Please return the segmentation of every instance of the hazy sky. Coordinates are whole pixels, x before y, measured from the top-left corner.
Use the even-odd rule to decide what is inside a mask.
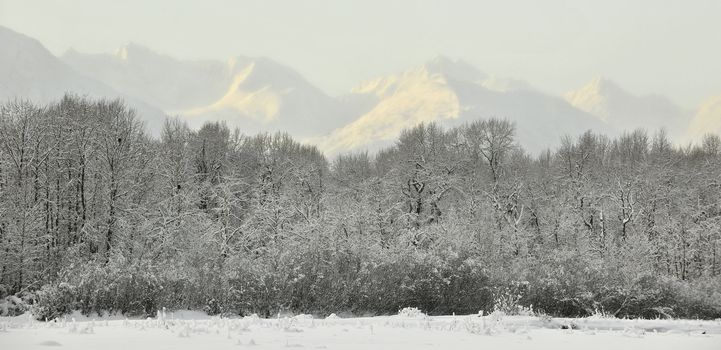
[[[71,46],[82,52],[111,52],[123,44],[132,41],[179,58],[226,59],[234,55],[267,56],[295,68],[311,81],[332,94],[344,93],[361,80],[408,68],[423,62],[438,54],[464,59],[487,73],[526,80],[536,87],[551,93],[561,93],[581,86],[596,76],[607,76],[634,93],[663,93],[685,107],[692,108],[708,97],[721,94],[721,0],[665,0],[585,1],[576,0],[510,1],[458,1],[362,0],[355,1],[289,0],[226,1],[134,0],[113,1],[83,0],[0,0],[0,24],[38,39],[52,51],[59,55]]]

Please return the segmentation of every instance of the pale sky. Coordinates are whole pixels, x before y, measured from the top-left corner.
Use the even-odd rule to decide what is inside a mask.
[[[170,0],[0,0],[0,24],[38,39],[56,55],[71,47],[86,53],[111,52],[127,42],[135,42],[178,58],[189,59],[207,58],[224,60],[235,55],[266,56],[295,68],[309,80],[332,95],[347,92],[360,81],[409,68],[440,54],[465,60],[486,73],[525,80],[541,90],[556,94],[580,87],[598,75],[610,78],[626,89],[636,94],[661,93],[686,108],[693,108],[709,97],[721,94],[721,0],[620,0],[609,1],[553,0],[523,1],[447,0],[443,1],[381,0],[336,1],[326,0],[260,0],[246,1],[216,0],[192,1]]]

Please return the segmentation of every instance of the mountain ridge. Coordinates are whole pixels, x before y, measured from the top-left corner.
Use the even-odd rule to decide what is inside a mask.
[[[596,77],[584,86],[576,90],[570,91],[563,96],[570,104],[595,116],[607,123],[616,126],[620,129],[627,130],[642,128],[658,128],[663,127],[667,129],[672,137],[677,138],[681,137],[689,124],[691,113],[674,104],[671,100],[664,96],[656,94],[636,95],[625,90],[608,78]]]
[[[402,129],[422,123],[434,122],[450,127],[482,118],[501,117],[516,122],[519,142],[533,152],[555,146],[563,135],[577,135],[589,129],[613,135],[625,129],[645,128],[651,130],[665,125],[674,139],[691,134],[692,125],[713,124],[715,116],[697,116],[706,110],[716,111],[715,107],[699,108],[695,118],[703,121],[691,122],[691,114],[661,95],[634,95],[607,78],[599,77],[580,88],[559,97],[544,93],[522,80],[503,78],[488,74],[462,60],[439,55],[426,62],[406,70],[366,80],[342,96],[329,96],[292,68],[265,57],[236,56],[226,60],[180,60],[135,43],[127,43],[111,53],[88,54],[69,49],[60,57],[53,56],[39,41],[0,26],[0,41],[5,49],[0,55],[0,99],[20,97],[46,102],[58,99],[67,91],[95,97],[122,97],[143,116],[154,133],[158,133],[166,114],[177,116],[195,128],[210,120],[222,120],[246,133],[284,131],[306,142],[315,143],[328,154],[358,150],[373,150],[392,142]]]
[[[539,92],[524,83],[517,89],[493,89],[486,84],[489,76],[459,60],[450,60],[442,56],[406,71],[374,79],[360,85],[351,91],[356,94],[374,96],[377,102],[371,110],[346,126],[335,130],[329,135],[313,140],[325,151],[332,154],[348,150],[361,150],[366,147],[378,148],[371,143],[387,144],[396,138],[403,129],[422,123],[435,122],[450,127],[481,118],[504,117],[516,123],[519,141],[534,152],[556,145],[563,133],[579,134],[589,128],[606,131],[605,126],[587,113],[573,108],[560,98],[549,96]],[[546,125],[534,117],[535,112],[531,109],[539,109],[548,120],[562,125]]]
[[[165,116],[164,112],[141,100],[119,92],[101,82],[97,81],[78,72],[64,63],[50,52],[37,40],[7,28],[0,26],[0,41],[2,49],[0,53],[0,102],[18,98],[27,99],[42,103],[48,103],[58,101],[68,92],[84,96],[99,98],[122,98],[143,116],[142,120],[146,123],[151,130],[158,131],[162,125]]]

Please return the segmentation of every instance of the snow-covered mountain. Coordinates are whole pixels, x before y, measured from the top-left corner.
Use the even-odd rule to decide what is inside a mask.
[[[708,99],[697,111],[685,135],[685,141],[690,142],[699,140],[699,138],[708,133],[712,133],[721,134],[721,95],[719,95]]]
[[[181,110],[211,103],[224,92],[230,81],[227,67],[220,62],[208,61],[181,62],[169,56],[158,54],[145,47],[131,43],[120,48],[113,54],[82,54],[71,48],[62,57],[62,61],[87,76],[95,78],[116,90],[140,98],[166,111]]]
[[[330,154],[349,150],[372,149],[395,140],[403,129],[425,122],[437,122],[448,127],[482,118],[494,117],[507,118],[516,123],[519,142],[533,152],[556,145],[564,134],[578,134],[588,129],[606,132],[610,129],[606,124],[589,114],[573,107],[560,98],[549,96],[536,91],[523,82],[500,79],[486,75],[465,62],[440,56],[427,63],[402,73],[376,79],[362,84],[353,90],[356,100],[373,101],[374,106],[356,120],[324,137],[315,140],[323,150]]]
[[[115,98],[119,97],[125,99],[129,106],[133,107],[151,129],[158,129],[165,117],[162,111],[136,98],[123,94],[96,80],[82,75],[64,63],[47,50],[44,46],[34,39],[0,26],[0,101],[5,101],[17,98],[26,99],[46,103],[59,100],[67,92],[85,96]]]
[[[649,131],[665,127],[672,138],[680,138],[689,122],[691,113],[683,110],[664,96],[656,95],[636,96],[624,90],[610,80],[603,78],[596,78],[582,88],[566,93],[565,98],[570,104],[599,118],[608,124],[622,130],[628,130],[643,128]]]
[[[557,145],[561,136],[579,134],[589,129],[613,135],[621,130],[642,127],[651,130],[664,126],[674,138],[710,130],[719,130],[719,97],[701,108],[689,129],[690,115],[662,96],[634,96],[607,79],[597,79],[581,89],[568,93],[564,99],[539,92],[523,81],[487,75],[465,62],[440,56],[416,68],[362,83],[345,96],[333,97],[327,95],[294,70],[270,59],[239,56],[226,61],[182,61],[136,44],[127,44],[111,54],[84,54],[71,49],[60,58],[55,57],[37,41],[0,26],[0,101],[18,97],[44,102],[55,101],[67,92],[96,97],[120,97],[137,110],[152,132],[157,134],[165,114],[180,116],[196,127],[209,120],[222,120],[248,134],[264,131],[286,131],[297,138],[316,144],[330,155],[345,151],[368,149],[373,150],[393,142],[403,129],[422,123],[436,122],[448,127],[483,118],[500,117],[516,122],[518,142],[532,152]]]
[[[64,61],[76,69],[96,78],[122,92],[146,99],[150,103],[162,108],[170,114],[185,117],[192,125],[197,126],[207,120],[224,120],[232,127],[239,127],[243,132],[252,133],[263,131],[287,131],[297,137],[306,137],[329,131],[343,124],[341,104],[311,84],[293,69],[266,58],[235,57],[226,62],[216,61],[183,61],[159,54],[137,44],[129,44],[117,50],[115,54],[86,55],[72,50],[63,56]]]
[[[231,125],[239,127],[245,132],[254,133],[262,131],[286,131],[297,137],[305,138],[325,133],[341,125],[346,121],[342,107],[339,101],[327,95],[293,70],[266,58],[251,59],[238,58],[228,61],[228,69],[232,78],[225,91],[212,103],[178,112],[189,120],[199,122],[207,120],[225,120]]]

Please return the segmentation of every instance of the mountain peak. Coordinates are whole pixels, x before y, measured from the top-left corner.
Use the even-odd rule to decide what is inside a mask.
[[[237,82],[242,81],[247,84],[261,88],[266,85],[275,87],[296,88],[304,88],[316,90],[321,93],[318,89],[314,87],[299,73],[293,69],[281,63],[266,57],[255,57],[237,56],[227,61],[228,68],[233,76],[233,80]]]
[[[470,64],[460,59],[452,59],[443,55],[437,55],[422,66],[422,69],[429,73],[441,75],[448,79],[463,81],[476,82],[486,79],[488,76]]]
[[[589,92],[594,92],[600,95],[617,94],[619,93],[624,94],[628,94],[620,86],[610,79],[606,77],[602,76],[597,76],[588,83],[585,87],[580,89]]]
[[[585,85],[579,89],[568,92],[565,96],[566,100],[573,105],[587,111],[589,111],[591,105],[598,105],[604,103],[609,99],[612,99],[620,97],[624,98],[630,95],[614,82],[606,77],[601,76],[597,76],[590,81]]]
[[[613,81],[604,77],[596,77],[584,86],[576,90],[568,92],[565,96],[566,100],[575,107],[596,116],[603,121],[616,127],[620,130],[629,130],[638,128],[659,127],[665,127],[672,132],[672,136],[676,137],[687,122],[688,117],[683,110],[665,97],[658,95],[635,95],[625,90]]]
[[[721,133],[721,94],[707,99],[698,109],[689,126],[688,130],[686,131],[685,138],[689,142],[697,139],[708,133]]]
[[[158,56],[159,54],[144,46],[133,42],[129,42],[119,48],[115,52],[115,56],[122,60],[126,60],[135,59],[143,57],[147,57]]]
[[[426,64],[431,65],[452,65],[460,61],[459,59],[455,59],[455,60],[445,55],[439,54],[437,54],[427,61]]]
[[[236,56],[229,58],[226,63],[228,68],[230,71],[234,71],[238,69],[242,69],[249,65],[253,60],[252,58],[244,56]]]

